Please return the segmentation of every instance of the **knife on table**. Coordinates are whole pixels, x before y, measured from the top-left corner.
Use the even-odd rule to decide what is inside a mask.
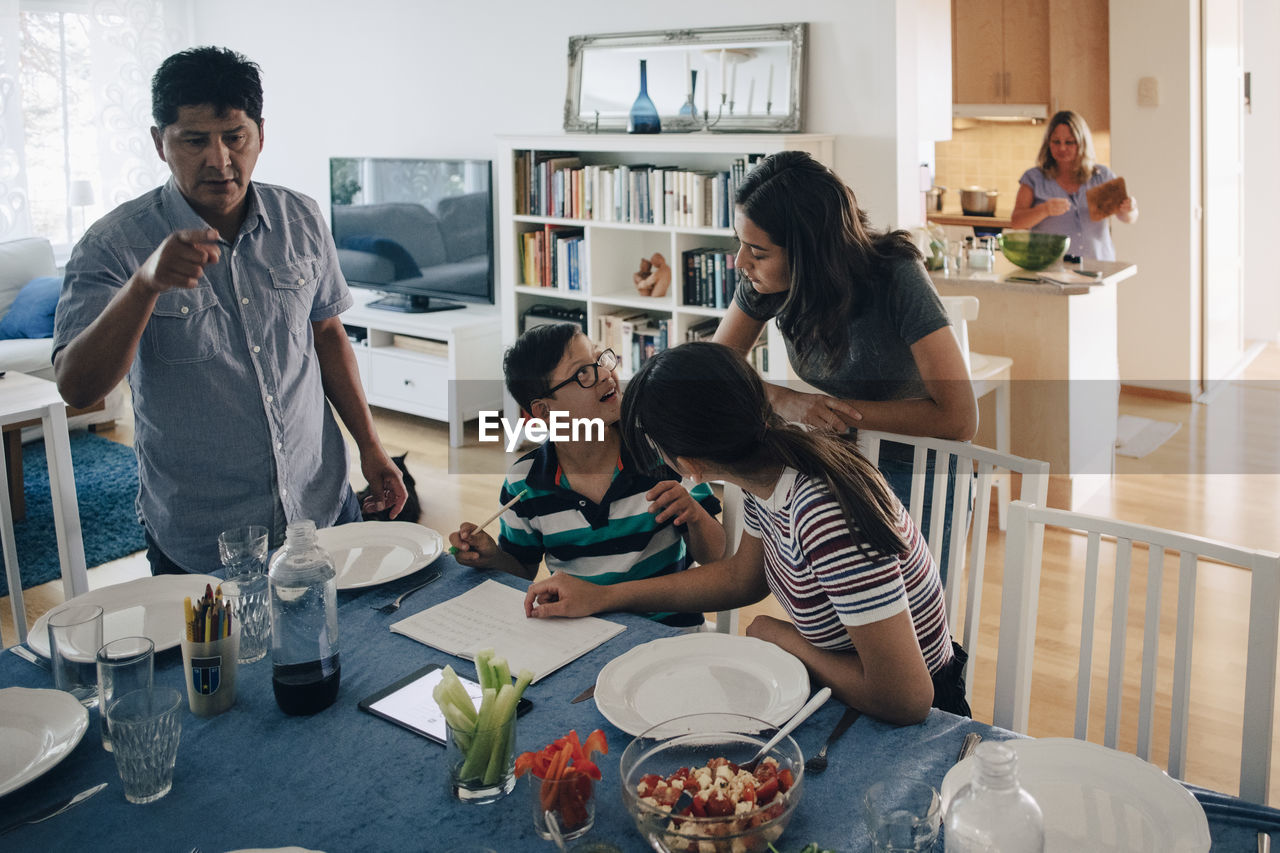
[[[38,823],[53,817],[69,809],[90,798],[107,786],[109,784],[104,782],[65,799],[57,802],[27,817],[13,822],[0,829],[1,836],[23,825]]]
[[[593,684],[577,696],[571,700],[571,704],[575,704],[586,700],[593,697],[596,685]]]

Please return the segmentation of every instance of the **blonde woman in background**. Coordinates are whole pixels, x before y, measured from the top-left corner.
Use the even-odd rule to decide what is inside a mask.
[[[1108,167],[1097,163],[1091,133],[1083,117],[1069,109],[1056,113],[1049,122],[1037,159],[1037,165],[1022,174],[1011,218],[1013,229],[1027,229],[1036,232],[1068,235],[1070,239],[1068,254],[1084,259],[1112,261],[1115,255],[1110,233],[1110,217],[1095,222],[1091,220],[1086,195],[1087,191],[1116,177]],[[1114,215],[1122,222],[1131,223],[1137,220],[1139,211],[1136,199],[1129,195]]]

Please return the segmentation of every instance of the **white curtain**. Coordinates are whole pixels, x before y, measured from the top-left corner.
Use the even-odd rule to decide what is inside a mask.
[[[30,235],[30,224],[23,152],[24,129],[18,67],[20,48],[18,16],[18,0],[0,0],[0,240]]]
[[[22,99],[17,66],[21,53],[18,10],[72,12],[89,16],[89,46],[98,160],[96,174],[87,176],[98,192],[98,212],[105,212],[168,179],[168,169],[157,157],[150,136],[150,79],[162,59],[190,45],[190,0],[0,0],[0,240],[31,235],[32,227],[28,209],[28,187],[24,172]],[[71,134],[88,130],[72,127]]]
[[[170,176],[166,165],[157,157],[149,130],[152,125],[150,80],[159,64],[172,53],[189,46],[190,13],[188,3],[177,0],[92,0],[90,36],[94,86],[98,104],[100,180],[105,211],[164,182]]]

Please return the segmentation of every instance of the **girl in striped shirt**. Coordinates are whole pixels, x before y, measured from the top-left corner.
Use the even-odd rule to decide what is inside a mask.
[[[791,617],[790,622],[762,614],[754,619],[746,632],[791,652],[844,703],[884,720],[904,724],[923,721],[931,706],[968,716],[963,679],[964,651],[950,638],[937,566],[909,515],[877,471],[846,437],[787,424],[772,410],[761,379],[737,351],[706,341],[674,347],[653,357],[629,383],[621,411],[625,438],[635,457],[665,464],[698,482],[721,480],[743,488],[745,532],[733,556],[669,576],[599,587],[559,573],[530,587],[525,610],[532,617],[577,616],[612,610],[720,611],[758,602],[772,592]]]

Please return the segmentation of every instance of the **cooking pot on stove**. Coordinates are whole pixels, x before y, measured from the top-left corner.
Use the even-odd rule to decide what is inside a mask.
[[[990,190],[975,186],[971,186],[961,190],[961,205],[963,213],[967,215],[994,216],[998,194],[997,190]]]
[[[941,212],[943,208],[943,198],[946,192],[946,187],[934,185],[926,193],[926,209],[931,212]]]

